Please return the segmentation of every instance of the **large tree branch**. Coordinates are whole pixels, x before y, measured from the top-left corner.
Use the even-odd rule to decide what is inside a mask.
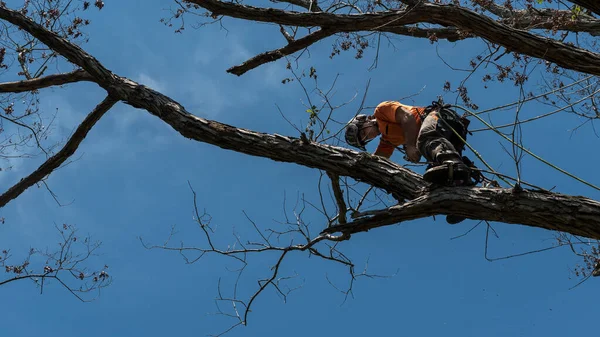
[[[600,55],[591,52],[574,46],[551,39],[538,36],[528,32],[507,26],[483,15],[465,8],[449,5],[438,5],[430,3],[425,3],[403,10],[361,14],[302,13],[290,12],[280,10],[259,8],[214,0],[188,0],[218,15],[224,15],[247,20],[305,27],[335,27],[339,32],[373,31],[389,32],[394,33],[399,28],[406,29],[406,25],[421,23],[428,23],[437,24],[448,27],[455,27],[499,45],[503,46],[512,51],[547,60],[565,68],[596,75],[600,75]]]
[[[194,116],[178,103],[158,92],[127,79],[115,76],[80,48],[60,38],[17,13],[10,16],[15,23],[44,43],[54,46],[54,50],[93,75],[101,86],[134,107],[144,109],[159,118],[185,137],[242,153],[268,158],[276,161],[294,163],[353,178],[412,200],[400,206],[406,212],[413,204],[420,213],[411,213],[410,218],[424,217],[436,214],[457,214],[473,218],[534,226],[594,238],[600,238],[600,202],[580,197],[548,193],[522,191],[513,193],[507,190],[479,188],[458,188],[427,191],[428,185],[417,174],[383,158],[343,148],[303,141],[299,139],[250,131]],[[400,216],[392,210],[377,215],[376,222],[384,225],[408,219]],[[10,199],[9,192],[0,197],[2,206]],[[114,100],[108,98],[103,103],[107,109],[114,104]],[[0,17],[7,11],[0,8]],[[353,222],[354,227],[363,220],[358,220]]]
[[[51,173],[69,158],[77,149],[90,130],[96,123],[117,101],[117,100],[109,96],[102,101],[84,120],[78,127],[71,137],[60,151],[48,159],[36,170],[28,176],[22,179],[8,190],[4,194],[0,195],[0,207],[4,206],[10,201],[16,198],[28,188],[38,182]]]
[[[72,72],[62,74],[58,74],[27,80],[12,82],[0,83],[0,93],[15,93],[36,90],[48,87],[82,81],[93,81],[93,77],[83,70],[76,70]]]
[[[408,202],[375,213],[368,217],[364,217],[347,224],[334,226],[324,229],[324,233],[342,232],[348,234],[367,231],[371,229],[396,223],[441,214],[454,214],[476,219],[526,225],[551,230],[555,230],[595,239],[600,239],[600,218],[598,212],[600,208],[600,202],[579,196],[569,196],[557,193],[538,192],[522,190],[516,192],[512,189],[452,187],[436,189]]]

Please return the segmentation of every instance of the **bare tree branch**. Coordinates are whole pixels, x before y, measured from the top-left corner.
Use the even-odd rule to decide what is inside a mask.
[[[90,130],[96,123],[118,100],[108,96],[88,115],[75,131],[71,137],[60,151],[48,159],[37,169],[28,176],[22,179],[0,196],[0,207],[4,206],[10,201],[14,199],[27,189],[45,177],[57,168],[69,158],[77,149]]]
[[[3,250],[0,254],[0,268],[5,271],[5,275],[0,281],[0,286],[17,281],[30,280],[43,292],[45,284],[50,280],[54,280],[58,282],[73,295],[82,301],[89,301],[94,299],[85,299],[82,295],[97,291],[99,295],[100,289],[110,285],[112,279],[106,271],[108,265],[91,272],[87,266],[91,257],[96,255],[96,251],[102,243],[92,241],[91,237],[77,237],[75,226],[64,224],[60,227],[55,226],[61,236],[62,241],[58,244],[59,249],[54,248],[42,250],[31,248],[23,261],[15,264],[9,250]]]
[[[240,65],[232,67],[226,71],[239,76],[240,76],[248,71],[266,63],[275,61],[281,58],[303,49],[324,38],[331,36],[335,31],[327,28],[323,28],[304,37],[289,43],[285,47],[260,54],[246,61]]]
[[[52,75],[33,79],[14,82],[0,83],[0,93],[16,93],[41,89],[52,86],[62,85],[75,82],[86,81],[93,81],[93,78],[88,73],[83,70],[75,70],[75,71],[68,73]]]
[[[306,27],[334,27],[340,32],[375,31],[395,33],[398,28],[406,29],[406,25],[421,23],[429,23],[441,25],[447,27],[455,27],[519,53],[547,60],[565,68],[591,74],[600,75],[600,55],[565,43],[535,35],[526,31],[510,27],[466,8],[450,5],[439,5],[431,3],[423,3],[408,9],[375,13],[345,15],[326,13],[300,13],[284,11],[270,8],[266,9],[215,0],[187,0],[210,11],[216,15],[224,15],[242,19],[286,25]]]

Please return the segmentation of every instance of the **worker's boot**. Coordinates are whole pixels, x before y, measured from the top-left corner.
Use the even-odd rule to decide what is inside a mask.
[[[445,151],[437,154],[435,158],[436,165],[426,170],[423,176],[423,179],[431,183],[442,185],[450,185],[457,181],[466,181],[470,178],[469,175],[470,170],[463,162],[461,157],[456,152]]]
[[[427,169],[423,177],[428,182],[440,185],[461,185],[470,180],[470,171],[467,165],[465,165],[461,158],[457,153],[450,151],[442,151],[435,154],[435,162],[440,164]],[[457,215],[453,215],[451,214],[446,216],[446,222],[450,224],[456,224],[465,220],[467,218]]]

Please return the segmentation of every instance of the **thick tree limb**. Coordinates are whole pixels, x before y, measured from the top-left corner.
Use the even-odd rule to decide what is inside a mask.
[[[33,79],[13,82],[0,83],[0,93],[15,93],[36,90],[52,86],[61,85],[82,81],[93,81],[93,77],[83,70],[76,70],[72,72],[47,76]]]
[[[288,45],[282,48],[260,54],[246,61],[240,65],[232,67],[226,71],[239,76],[263,64],[275,61],[283,57],[294,53],[307,47],[320,40],[333,35],[334,31],[330,29],[323,28],[304,37],[289,43]]]
[[[224,15],[247,20],[305,27],[335,27],[339,32],[373,31],[389,32],[394,33],[399,27],[407,29],[403,26],[419,23],[428,23],[457,28],[519,53],[547,60],[565,68],[596,75],[600,75],[600,55],[591,52],[584,49],[507,26],[468,9],[450,5],[438,5],[430,3],[424,3],[406,10],[390,11],[368,14],[352,14],[348,15],[324,13],[300,13],[271,9],[266,9],[213,0],[187,0],[219,15]]]
[[[94,111],[98,113],[93,119],[90,115],[87,119],[97,120],[103,112],[113,105],[116,99],[120,99],[135,107],[146,110],[159,118],[185,137],[242,153],[324,170],[339,175],[348,176],[412,200],[402,205],[367,219],[355,221],[343,228],[345,232],[361,231],[406,220],[438,214],[456,214],[491,221],[500,221],[557,230],[592,238],[600,238],[600,202],[576,196],[568,196],[560,194],[483,188],[445,188],[432,191],[427,190],[428,185],[417,174],[383,158],[342,148],[316,143],[308,143],[295,138],[256,132],[231,126],[192,115],[182,106],[165,95],[127,79],[115,76],[80,48],[47,31],[17,13],[9,15],[12,21],[44,43],[53,46],[54,50],[93,75],[101,86],[118,97],[108,98]],[[26,188],[26,183],[19,183],[0,198],[0,207],[15,197],[14,190],[20,193]],[[72,138],[77,145],[93,124],[92,122],[86,130],[83,123]],[[58,165],[56,160],[50,164],[46,163],[33,174],[38,174],[38,180],[42,178],[43,167]],[[75,151],[72,146],[53,157],[63,158],[67,151]],[[30,177],[26,178],[30,187],[36,180]],[[4,9],[0,8],[0,17],[6,17]]]
[[[16,198],[28,188],[35,184],[52,172],[68,159],[72,155],[73,155],[82,141],[90,130],[96,123],[117,101],[117,100],[109,96],[102,101],[84,120],[77,128],[74,133],[61,150],[53,156],[48,159],[36,170],[28,176],[22,179],[8,190],[4,194],[0,195],[0,207],[4,207],[8,202]]]
[[[507,223],[520,224],[552,230],[556,230],[594,239],[600,239],[600,218],[597,213],[600,209],[600,202],[579,196],[569,196],[556,193],[535,192],[523,190],[515,193],[513,189],[452,187],[436,189],[404,204],[391,207],[378,212],[372,216],[359,219],[345,225],[332,226],[322,232],[329,233],[341,232],[348,234],[367,231],[371,229],[404,221],[440,214],[454,214],[477,219]]]

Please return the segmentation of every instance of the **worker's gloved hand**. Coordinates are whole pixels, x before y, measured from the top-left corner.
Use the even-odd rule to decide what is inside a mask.
[[[406,159],[410,161],[415,163],[419,162],[420,158],[421,158],[421,154],[417,147],[416,146],[408,145],[404,145],[404,149],[406,154]]]

